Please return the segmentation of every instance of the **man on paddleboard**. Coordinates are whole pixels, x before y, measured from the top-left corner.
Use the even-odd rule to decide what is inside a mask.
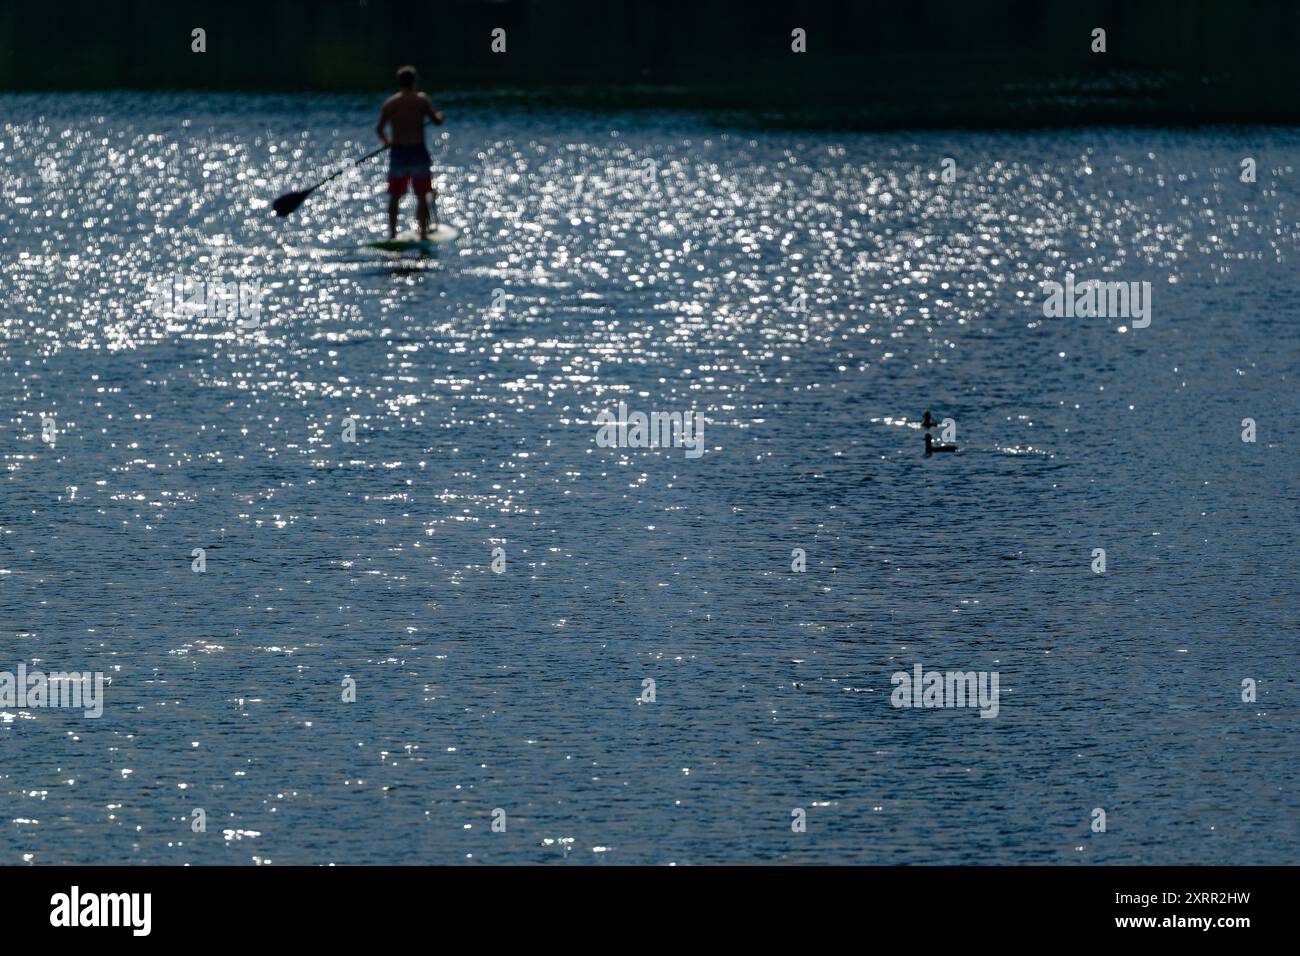
[[[376,131],[384,144],[391,147],[388,186],[389,239],[395,238],[400,200],[410,186],[417,196],[417,215],[421,241],[428,238],[429,207],[425,197],[431,194],[436,204],[436,192],[432,186],[430,154],[425,146],[423,128],[426,117],[439,126],[445,120],[441,111],[435,111],[428,96],[416,89],[417,75],[414,66],[403,66],[396,72],[400,90],[384,102]],[[391,126],[391,138],[385,131],[385,126]]]

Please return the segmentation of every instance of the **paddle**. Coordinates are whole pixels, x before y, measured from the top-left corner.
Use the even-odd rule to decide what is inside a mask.
[[[273,208],[277,216],[284,217],[296,210],[310,195],[314,191],[340,175],[352,166],[358,165],[389,149],[389,145],[384,145],[356,160],[315,185],[305,190],[287,193],[274,200]]]

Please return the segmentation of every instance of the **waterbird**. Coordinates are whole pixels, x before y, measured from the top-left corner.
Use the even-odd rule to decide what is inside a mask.
[[[931,435],[927,432],[925,435],[925,452],[927,456],[933,453],[942,452],[954,452],[958,450],[955,444],[935,444]]]
[[[921,424],[924,429],[928,429],[936,427],[941,423],[932,417],[930,410],[927,409],[924,414]]]

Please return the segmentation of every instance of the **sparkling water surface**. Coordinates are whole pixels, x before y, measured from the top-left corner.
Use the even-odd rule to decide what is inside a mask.
[[[1010,134],[775,131],[688,113],[584,113],[448,102],[448,124],[430,135],[441,218],[463,234],[431,255],[399,257],[362,248],[385,231],[382,158],[336,179],[284,221],[268,205],[372,148],[378,98],[124,95],[0,96],[0,666],[104,672],[104,715],[15,706],[0,711],[0,863],[74,863],[1291,863],[1300,849],[1296,701],[1298,238],[1297,130],[1090,129]],[[1040,282],[1075,277],[1152,283],[1150,327],[1119,317],[1044,318]],[[891,674],[916,666],[1000,674],[1000,710],[892,708]],[[593,419],[622,401],[632,410],[703,413],[705,450],[600,447]],[[261,292],[257,327],[211,310],[151,308],[151,290],[174,280],[237,282]],[[925,458],[918,420],[925,409],[956,422],[959,453]],[[1242,158],[1256,159],[1257,183],[1240,182]]]

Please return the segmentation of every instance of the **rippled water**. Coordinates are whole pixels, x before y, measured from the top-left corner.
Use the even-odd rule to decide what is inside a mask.
[[[375,104],[355,99],[120,96],[0,97],[0,630],[1,666],[105,672],[105,714],[10,706],[0,714],[2,862],[281,863],[477,862],[1292,863],[1297,850],[1296,659],[1297,182],[1297,131],[1088,130],[1014,135],[797,133],[721,127],[689,113],[596,115],[450,106],[433,148],[441,214],[464,234],[432,256],[397,258],[359,248],[384,230],[380,164],[340,177],[285,221],[269,215],[270,199],[371,148]],[[891,674],[915,666],[1000,673],[1000,711],[891,708]],[[1153,283],[1150,327],[1112,317],[1044,318],[1040,281],[1082,277]],[[622,400],[633,410],[702,412],[706,451],[601,447],[592,420]],[[150,308],[150,288],[177,278],[261,284],[260,323]],[[959,454],[925,458],[917,420],[925,409],[956,421]],[[1257,183],[1238,181],[1245,156],[1258,162]],[[940,182],[942,158],[956,159],[957,182]],[[1257,421],[1258,441],[1242,442],[1242,418]]]

